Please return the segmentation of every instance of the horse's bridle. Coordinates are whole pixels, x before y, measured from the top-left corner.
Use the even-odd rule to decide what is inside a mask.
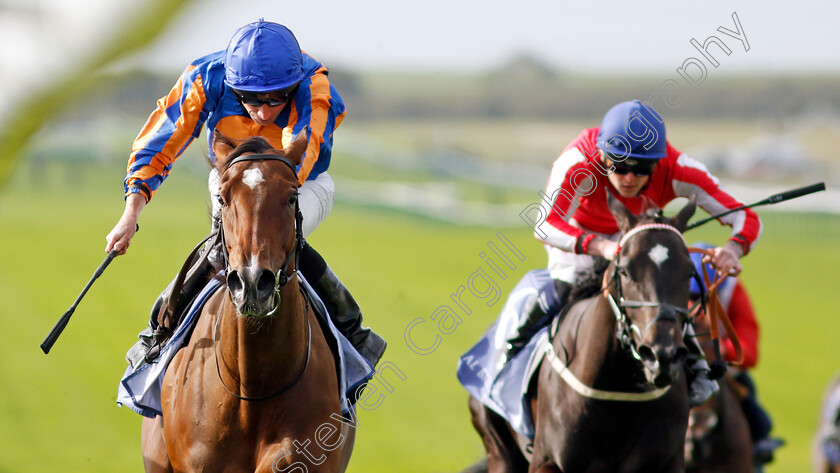
[[[658,320],[677,320],[675,313],[688,314],[689,310],[671,305],[648,301],[624,300],[620,277],[627,274],[619,266],[621,249],[629,239],[643,231],[652,230],[664,230],[677,233],[685,245],[685,241],[679,230],[672,226],[657,222],[636,227],[622,237],[620,241],[614,257],[611,279],[607,280],[608,273],[605,273],[602,292],[608,301],[616,318],[616,337],[621,344],[628,349],[635,359],[642,361],[636,345],[635,333],[641,340],[642,330],[630,320],[625,309],[631,308],[656,307],[660,308],[659,315],[647,325],[646,330]],[[545,355],[552,368],[570,387],[583,396],[594,399],[633,402],[644,402],[658,399],[670,390],[670,385],[644,392],[619,392],[596,389],[586,385],[576,378],[569,368],[568,353],[565,362],[560,359],[551,343],[547,343],[545,350]],[[683,330],[684,336],[690,322],[687,316],[684,321]],[[614,281],[616,296],[609,289]],[[552,331],[555,336],[558,325],[554,325]],[[695,278],[700,277],[694,273]]]
[[[275,276],[275,307],[265,316],[271,316],[280,308],[279,289],[289,282],[296,272],[299,265],[299,259],[304,243],[302,227],[302,216],[298,199],[295,199],[295,250],[289,253],[286,260]],[[289,390],[301,380],[308,366],[310,360],[312,331],[310,322],[307,318],[308,332],[307,351],[305,360],[295,379],[275,392],[267,395],[253,397],[236,394],[227,387],[221,377],[218,356],[215,356],[217,372],[220,381],[224,389],[230,394],[240,400],[253,401],[260,401],[275,397]],[[297,175],[296,166],[291,160],[283,156],[272,154],[249,154],[238,156],[227,163],[225,170],[230,169],[233,165],[241,162],[273,160],[280,161],[290,168],[293,174]],[[219,230],[220,240],[225,261],[226,271],[229,275],[229,256],[225,242],[223,227],[220,213]],[[219,316],[213,330],[214,355],[216,351],[215,343],[218,325],[221,318]],[[294,262],[292,276],[288,274],[289,266]],[[300,289],[308,306],[309,302],[302,287]]]
[[[678,229],[670,225],[662,223],[650,223],[637,226],[622,236],[615,253],[611,281],[615,286],[615,297],[609,289],[609,280],[605,285],[605,295],[616,318],[616,337],[627,348],[635,359],[642,361],[637,346],[636,337],[641,339],[643,331],[647,330],[655,323],[662,320],[678,321],[676,314],[682,314],[686,316],[683,322],[683,336],[690,322],[687,317],[690,312],[687,308],[678,307],[672,304],[647,301],[625,300],[620,278],[627,273],[620,265],[621,250],[626,244],[628,240],[642,232],[650,230],[665,230],[677,234],[685,246],[686,243],[684,237]],[[642,330],[635,323],[631,321],[625,309],[646,308],[644,307],[659,308],[657,316]],[[699,278],[695,271],[692,277]]]
[[[289,253],[286,260],[281,268],[277,272],[275,276],[275,295],[279,294],[279,289],[290,281],[299,266],[299,259],[304,243],[302,224],[303,219],[298,198],[295,201],[295,251]],[[276,160],[281,162],[288,166],[292,172],[296,175],[296,165],[289,159],[283,156],[272,154],[249,154],[236,157],[227,164],[225,169],[228,170],[235,164],[243,162],[254,161]],[[224,236],[223,225],[220,215],[219,229],[221,244],[226,266],[229,270],[229,257]],[[292,274],[288,275],[288,269],[294,263]],[[268,315],[272,315],[277,308],[276,306]]]

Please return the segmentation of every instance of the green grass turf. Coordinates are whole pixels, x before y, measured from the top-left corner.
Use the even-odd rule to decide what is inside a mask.
[[[140,416],[115,404],[116,385],[125,367],[123,354],[146,323],[149,304],[175,273],[190,248],[208,230],[205,183],[175,172],[141,218],[141,228],[127,255],[116,259],[87,295],[49,357],[40,352],[39,343],[78,294],[104,256],[104,237],[122,212],[120,170],[85,173],[81,185],[56,170],[46,170],[39,184],[33,184],[23,169],[0,196],[0,299],[4,303],[0,369],[0,472],[43,472],[59,467],[66,472],[142,471],[139,443]],[[359,412],[360,426],[350,471],[380,471],[435,472],[458,471],[483,455],[482,444],[470,425],[465,393],[454,378],[457,359],[495,318],[508,292],[527,270],[545,265],[545,253],[525,226],[497,229],[455,227],[392,212],[337,205],[330,218],[309,238],[359,299],[367,322],[390,341],[386,357],[406,378],[385,373],[393,391],[376,381],[381,403],[376,409]],[[835,216],[764,213],[765,234],[754,254],[745,259],[744,277],[762,325],[761,363],[755,372],[762,399],[776,420],[776,433],[789,441],[768,473],[798,473],[809,470],[809,452],[824,387],[838,368],[838,319],[832,298],[838,282],[840,219]],[[403,336],[408,323],[419,317],[427,320],[443,304],[452,308],[464,319],[454,332],[443,335],[435,352],[422,356],[410,350]],[[504,280],[490,271],[481,254],[500,231],[525,255]],[[498,285],[499,299],[479,298],[466,291],[461,299],[472,313],[465,315],[449,298],[481,267]],[[700,239],[722,242],[727,232],[713,223],[688,234],[689,241]],[[433,323],[426,322],[413,331],[416,344],[430,344],[437,335]]]

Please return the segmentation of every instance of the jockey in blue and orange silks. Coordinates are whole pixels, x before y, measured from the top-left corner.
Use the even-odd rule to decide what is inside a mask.
[[[600,127],[585,129],[564,150],[554,163],[546,190],[547,209],[541,209],[544,217],[535,222],[535,237],[544,243],[548,256],[548,267],[552,280],[529,302],[515,336],[510,339],[506,358],[511,359],[520,351],[548,317],[559,312],[571,292],[571,286],[594,272],[597,258],[613,259],[621,236],[616,222],[608,207],[607,192],[620,201],[634,214],[641,214],[650,207],[664,208],[667,203],[679,197],[692,197],[707,213],[716,214],[742,206],[741,202],[724,190],[704,166],[673,147],[666,139],[664,120],[647,104],[635,100],[617,104],[605,114]],[[761,232],[761,221],[753,211],[744,209],[718,219],[732,228],[732,234],[726,244],[713,250],[712,262],[719,270],[736,274],[742,270],[738,260],[753,248]],[[692,404],[700,404],[718,388],[716,382],[708,379],[708,366],[692,336],[685,339],[693,360],[690,396]]]
[[[133,145],[124,182],[126,203],[125,211],[116,226],[106,237],[106,251],[116,250],[120,255],[125,253],[135,232],[139,214],[168,175],[174,163],[206,125],[211,160],[215,160],[212,144],[218,133],[237,142],[256,136],[264,138],[275,148],[285,148],[298,133],[307,133],[308,144],[298,169],[300,210],[303,216],[303,235],[308,236],[326,217],[332,208],[335,185],[327,172],[331,159],[334,131],[345,116],[345,104],[328,79],[328,68],[301,49],[293,33],[286,26],[260,19],[237,30],[225,51],[218,51],[196,60],[188,66],[168,95],[161,98]],[[305,245],[300,258],[300,270],[325,303],[337,327],[374,366],[385,350],[385,341],[362,325],[361,313],[354,299],[312,246]],[[220,207],[215,197],[218,193],[218,173],[214,168],[209,177],[214,231],[218,226]],[[159,300],[152,312],[152,329],[156,323]],[[198,271],[198,277],[206,277],[207,271]]]

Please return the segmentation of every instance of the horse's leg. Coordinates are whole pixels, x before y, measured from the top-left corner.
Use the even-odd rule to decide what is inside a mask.
[[[146,473],[172,473],[173,471],[168,455],[164,437],[163,436],[163,421],[162,417],[158,416],[153,419],[146,417],[143,418],[141,430],[141,449]]]
[[[354,446],[355,441],[356,427],[345,425],[347,424],[342,424],[342,434],[345,435],[345,440],[341,448],[341,458],[339,471],[343,472],[347,469]]]
[[[487,453],[487,470],[492,473],[510,473],[526,471],[529,464],[520,451],[511,431],[503,418],[483,405],[476,399],[470,396],[469,403],[473,425],[481,436]]]

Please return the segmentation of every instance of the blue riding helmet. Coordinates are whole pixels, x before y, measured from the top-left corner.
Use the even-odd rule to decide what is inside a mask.
[[[621,161],[625,158],[653,159],[657,160],[666,156],[666,135],[664,121],[661,117],[652,107],[637,100],[621,103],[611,108],[605,115],[601,125],[596,144],[598,148],[619,159],[611,159],[615,161]]]
[[[249,92],[265,93],[294,86],[304,78],[304,72],[300,47],[293,33],[285,26],[261,19],[237,30],[228,45],[225,58],[225,84],[233,89]]]
[[[699,253],[690,253],[690,257],[694,265],[696,272],[699,276],[704,292],[706,292],[705,279],[704,281],[702,272],[704,267],[711,281],[713,279],[716,273],[711,264],[703,264],[702,259],[704,255]],[[697,278],[692,278],[690,284],[690,298],[696,298],[700,297],[700,288],[698,285]],[[715,246],[705,242],[697,242],[689,246],[710,250],[716,248]]]

